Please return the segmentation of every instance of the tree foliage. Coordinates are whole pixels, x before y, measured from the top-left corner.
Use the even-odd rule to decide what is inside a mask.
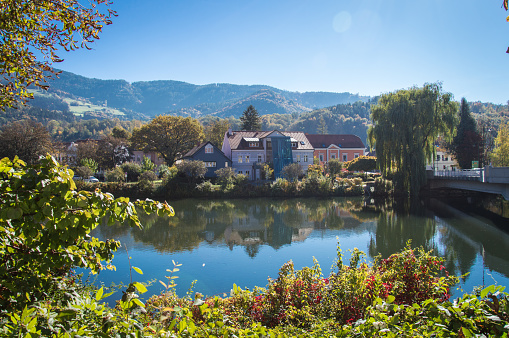
[[[338,159],[330,159],[332,160],[328,161],[326,169],[328,174],[332,177],[334,177],[339,174],[340,174],[342,169],[343,169],[343,163]]]
[[[6,157],[13,158],[17,156],[24,161],[28,163],[35,163],[40,157],[52,152],[53,148],[53,143],[50,134],[42,124],[29,119],[12,123],[3,127],[0,131],[0,158]]]
[[[456,135],[453,140],[452,145],[453,151],[457,162],[462,169],[470,169],[472,165],[472,161],[479,161],[481,157],[481,151],[482,141],[477,129],[477,124],[470,111],[469,105],[465,98],[462,98],[460,106],[460,121],[458,126]]]
[[[240,118],[240,119],[242,123],[241,130],[252,131],[261,130],[261,119],[259,114],[253,105],[250,105],[243,113],[243,114]]]
[[[31,96],[26,89],[30,84],[43,89],[47,88],[45,80],[56,72],[51,67],[53,62],[63,61],[57,54],[61,48],[67,51],[82,48],[90,49],[90,44],[99,38],[99,34],[104,26],[111,24],[111,19],[116,13],[109,8],[110,0],[91,0],[87,2],[75,0],[10,0],[1,2],[0,7],[1,16],[0,25],[0,73],[4,80],[0,82],[0,108],[13,106]]]
[[[190,181],[194,182],[196,179],[203,178],[207,171],[207,166],[206,168],[205,162],[197,160],[183,160],[176,165],[178,171],[188,177]]]
[[[303,170],[302,166],[298,163],[292,163],[287,165],[281,170],[281,175],[289,181],[295,181],[303,174]]]
[[[132,145],[138,149],[148,152],[154,151],[160,154],[169,166],[172,166],[177,159],[181,157],[204,139],[203,127],[197,120],[189,117],[185,117],[166,115],[160,115],[155,118],[149,123],[133,131],[131,139]]]
[[[450,139],[456,123],[457,104],[453,101],[451,93],[443,93],[440,83],[426,84],[421,88],[413,87],[408,89],[382,95],[376,104],[371,108],[371,118],[374,125],[369,129],[368,134],[370,145],[376,149],[377,155],[377,164],[383,175],[394,174],[394,181],[398,190],[407,191],[413,195],[417,195],[421,187],[426,181],[425,170],[426,163],[432,160],[435,155],[435,141],[439,135],[446,139]]]
[[[119,242],[114,240],[100,241],[96,238],[90,237],[89,233],[107,216],[108,224],[127,221],[133,226],[141,226],[134,206],[140,206],[147,212],[156,211],[160,214],[174,214],[169,205],[155,202],[131,202],[126,198],[114,199],[111,194],[105,194],[97,190],[93,192],[77,191],[72,178],[73,172],[65,167],[60,166],[52,157],[48,156],[35,165],[27,167],[24,162],[16,158],[12,161],[7,158],[0,160],[0,201],[2,205],[0,212],[0,304],[1,309],[21,308],[42,298],[50,289],[55,287],[60,277],[68,275],[72,269],[78,267],[87,268],[96,273],[108,266],[113,256],[113,252],[120,246]]]
[[[205,136],[205,140],[211,142],[219,148],[220,148],[221,150],[225,134],[230,126],[230,122],[226,119],[219,119],[210,123],[204,128]]]
[[[323,116],[324,115],[321,115],[319,121],[319,123],[317,129],[317,133],[320,134],[327,134],[328,129],[327,126],[326,122]]]
[[[491,158],[494,166],[500,167],[505,166],[509,166],[509,123],[507,123],[500,127],[498,134],[495,140],[495,147],[491,155]]]

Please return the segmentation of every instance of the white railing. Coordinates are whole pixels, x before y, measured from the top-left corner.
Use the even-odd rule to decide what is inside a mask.
[[[484,169],[467,169],[463,170],[457,170],[453,171],[449,170],[444,170],[434,171],[434,177],[439,178],[457,180],[472,180],[484,182]]]

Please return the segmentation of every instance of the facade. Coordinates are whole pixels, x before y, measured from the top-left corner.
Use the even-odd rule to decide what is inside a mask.
[[[350,161],[360,156],[365,156],[365,146],[362,141],[358,136],[349,134],[341,135],[335,134],[331,135],[323,134],[305,134],[314,149],[314,157],[318,159],[321,166],[333,159],[338,159],[343,162]]]
[[[154,152],[146,152],[139,150],[134,150],[130,153],[132,153],[131,157],[133,162],[140,164],[142,163],[143,159],[143,157],[147,157],[157,166],[159,166],[163,164],[166,164],[164,158],[160,157],[158,153]]]
[[[232,166],[238,174],[245,174],[251,180],[257,180],[261,179],[261,165],[264,163],[272,163],[274,168],[274,174],[278,178],[282,168],[291,163],[300,163],[305,172],[309,165],[313,163],[313,148],[303,132],[265,131],[232,131],[230,128],[225,134],[222,151],[232,162]]]
[[[207,168],[207,172],[204,176],[208,178],[216,177],[215,171],[227,167],[231,167],[232,163],[230,159],[217,147],[212,143],[208,141],[197,146],[184,155],[183,159],[188,160],[199,160],[204,162]]]
[[[448,171],[460,169],[459,168],[458,164],[452,155],[444,150],[445,149],[437,148],[436,152],[436,156],[433,162],[427,165],[427,169],[430,170],[444,170]]]

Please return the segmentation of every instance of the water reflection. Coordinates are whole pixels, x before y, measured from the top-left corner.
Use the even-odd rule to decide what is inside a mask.
[[[278,259],[293,259],[297,267],[311,264],[311,257],[318,256],[323,266],[331,266],[334,256],[337,236],[344,251],[357,247],[367,253],[370,259],[379,254],[386,257],[403,249],[410,239],[413,247],[421,246],[437,255],[445,257],[447,270],[456,275],[471,274],[463,279],[467,289],[484,283],[485,272],[490,274],[499,284],[509,284],[509,262],[507,254],[509,247],[509,235],[491,224],[488,220],[476,218],[453,209],[435,200],[415,203],[365,200],[361,198],[347,198],[282,200],[267,199],[229,200],[184,200],[171,203],[175,210],[175,217],[161,217],[139,213],[144,229],[133,229],[119,224],[98,227],[93,235],[102,238],[117,238],[134,250],[138,250],[134,256],[143,257],[142,251],[151,252],[146,255],[151,262],[138,264],[163,271],[168,267],[156,260],[164,261],[169,256],[180,262],[187,260],[202,268],[207,260],[207,266],[214,264],[206,279],[218,279],[207,286],[210,295],[225,291],[219,287],[229,287],[243,277],[244,286],[263,285],[263,280],[268,275],[274,276],[283,262]],[[189,267],[189,279],[203,279],[202,275],[194,277],[200,270]]]
[[[376,219],[377,213],[363,213],[365,201],[360,199],[329,199],[325,200],[309,199],[274,200],[266,199],[215,201],[187,200],[171,203],[175,210],[175,217],[162,217],[140,213],[140,220],[143,225],[143,229],[132,229],[124,225],[102,226],[95,235],[104,238],[118,238],[131,234],[134,241],[149,245],[162,254],[183,251],[190,251],[198,247],[204,241],[212,245],[227,245],[232,251],[235,246],[243,246],[250,257],[255,258],[260,245],[267,245],[275,249],[304,240],[315,230],[339,230],[345,228],[355,228],[363,222]]]

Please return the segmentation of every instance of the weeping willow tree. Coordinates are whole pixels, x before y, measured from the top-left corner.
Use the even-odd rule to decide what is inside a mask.
[[[416,87],[382,95],[376,104],[371,109],[371,119],[373,124],[368,131],[368,140],[372,148],[376,149],[377,157],[377,165],[384,176],[392,175],[395,186],[398,190],[410,192],[411,196],[416,196],[422,186],[426,183],[425,166],[435,155],[435,141],[439,135],[446,140],[451,140],[454,129],[457,123],[458,104],[452,100],[452,94],[443,92],[440,82],[432,84],[426,84],[421,88]]]

